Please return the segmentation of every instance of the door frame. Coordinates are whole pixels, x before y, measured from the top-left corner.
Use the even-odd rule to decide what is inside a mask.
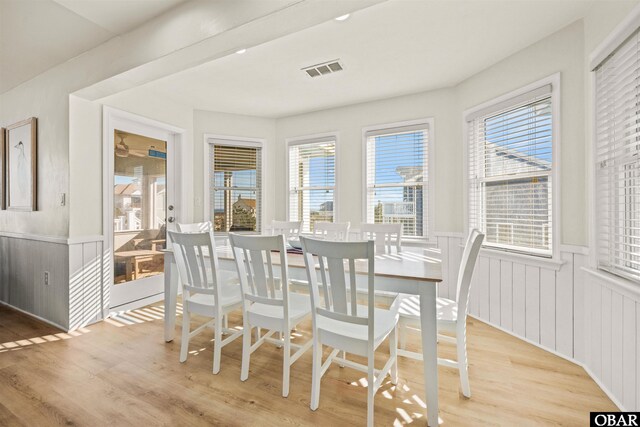
[[[111,290],[114,280],[113,247],[113,207],[114,203],[113,196],[114,168],[113,150],[115,129],[119,129],[155,138],[164,140],[167,134],[173,135],[173,177],[169,177],[170,166],[167,162],[167,183],[173,181],[174,209],[173,214],[176,223],[183,217],[184,203],[181,175],[182,153],[184,149],[184,145],[186,130],[169,124],[107,106],[103,106],[103,228],[104,239],[103,260],[103,316],[108,317],[109,313],[113,308],[131,306],[134,301],[112,307],[111,300]],[[140,300],[150,304],[149,296]],[[161,291],[158,298],[162,299]]]

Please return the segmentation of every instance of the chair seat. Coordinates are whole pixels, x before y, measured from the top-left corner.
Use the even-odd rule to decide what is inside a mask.
[[[188,304],[190,310],[198,314],[210,316],[215,307],[215,297],[211,294],[194,294],[185,300],[185,304]],[[241,291],[239,284],[231,283],[225,283],[219,287],[221,299],[221,304],[223,309],[241,305],[242,300]]]
[[[359,325],[341,321],[318,315],[317,318],[317,326],[320,336],[320,341],[335,348],[343,348],[339,343],[345,339],[350,341],[357,340],[364,344],[368,341],[368,327],[365,325]],[[386,309],[374,308],[374,349],[376,349],[395,327],[398,320],[398,315],[396,311]],[[366,317],[368,313],[368,307],[364,305],[357,305],[358,316]],[[366,344],[363,348],[366,350]]]
[[[291,292],[289,294],[289,318],[292,325],[294,325],[305,317],[310,314],[311,310],[310,303],[310,296]],[[257,317],[280,320],[284,318],[283,312],[284,308],[280,306],[257,303],[253,303],[247,312],[251,318],[251,323],[259,327],[261,322],[256,319]],[[276,298],[282,298],[282,291],[276,291]]]
[[[399,312],[401,320],[414,320],[419,321],[420,317],[420,298],[416,295],[401,294],[399,297],[400,299],[400,305]],[[437,298],[436,302],[437,316],[438,322],[448,322],[455,323],[457,319],[457,303],[452,300],[444,298]]]

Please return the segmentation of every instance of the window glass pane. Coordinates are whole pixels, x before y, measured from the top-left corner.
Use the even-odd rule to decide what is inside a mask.
[[[214,144],[211,151],[210,190],[210,199],[211,219],[214,224],[214,230],[220,232],[260,232],[261,196],[261,149],[256,147],[235,146],[226,144]]]
[[[501,245],[545,250],[549,248],[550,242],[549,226],[550,222],[550,191],[547,177],[489,182],[485,184],[486,204],[486,242]]]
[[[367,222],[380,223],[403,223],[403,236],[414,237],[424,237],[428,233],[425,221],[426,215],[427,167],[428,129],[412,129],[402,128],[390,129],[387,134],[380,131],[367,137]]]
[[[393,187],[374,188],[369,189],[368,198],[373,202],[373,223],[399,223],[403,224],[403,236],[423,236],[423,188],[422,186],[399,186]]]
[[[526,98],[522,96],[518,97],[519,104],[500,112],[478,117],[469,123],[469,224],[487,234],[483,245],[544,256],[552,256],[552,182],[551,178],[553,133],[551,97],[549,93],[536,90],[529,102],[523,102]]]
[[[333,206],[334,194],[333,190],[301,190],[291,193],[290,200],[290,221],[303,221],[303,232],[313,232],[315,222],[334,222]]]
[[[290,146],[289,151],[289,220],[294,221],[302,221],[302,232],[312,232],[314,223],[318,221],[333,221],[335,177],[335,140],[330,140],[298,144]]]

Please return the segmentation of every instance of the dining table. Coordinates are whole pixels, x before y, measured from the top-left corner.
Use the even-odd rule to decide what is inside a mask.
[[[438,393],[437,318],[436,300],[437,296],[437,284],[442,281],[442,269],[439,251],[433,248],[406,247],[400,253],[376,254],[374,263],[375,291],[419,295],[423,369],[427,410],[427,424],[433,427],[438,426]],[[179,287],[179,277],[173,253],[170,247],[164,251],[165,270],[164,283],[165,311],[164,322],[164,338],[166,342],[173,341],[175,332],[177,300]],[[303,255],[296,253],[287,253],[288,272],[290,280],[307,283],[307,276]],[[215,247],[220,269],[237,272],[232,249],[227,245]],[[356,288],[366,290],[366,264],[356,264],[356,282],[363,285]],[[279,263],[279,254],[273,253],[273,264]],[[398,351],[400,357],[408,352]]]

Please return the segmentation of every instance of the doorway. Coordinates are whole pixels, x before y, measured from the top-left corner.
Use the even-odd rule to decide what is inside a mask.
[[[109,286],[110,291],[109,306],[111,310],[141,306],[162,298],[164,286],[164,250],[167,244],[167,230],[172,230],[176,221],[175,187],[176,144],[181,135],[167,125],[119,112],[109,115],[105,132],[106,140],[105,155],[107,171],[105,190],[105,242],[108,246]]]

